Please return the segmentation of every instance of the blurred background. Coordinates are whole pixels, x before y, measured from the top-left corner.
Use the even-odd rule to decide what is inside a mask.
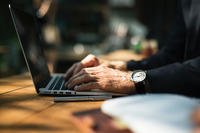
[[[134,54],[142,55],[146,57],[150,56],[155,53],[166,44],[165,43],[166,38],[172,24],[175,16],[176,0],[16,0],[1,0],[0,3],[0,77],[5,77],[11,75],[22,73],[27,71],[27,69],[12,21],[9,13],[8,4],[9,3],[35,16],[41,29],[42,37],[44,41],[43,47],[50,71],[57,72],[64,72],[75,62],[80,60],[89,53],[99,56],[106,55],[115,51],[121,50],[130,51]]]

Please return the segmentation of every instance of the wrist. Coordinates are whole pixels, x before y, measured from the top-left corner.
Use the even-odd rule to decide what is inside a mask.
[[[110,61],[109,64],[108,64],[110,68],[118,69],[119,70],[126,71],[127,70],[126,66],[126,62],[122,61]]]
[[[135,92],[135,84],[132,80],[131,82],[131,78],[130,78],[132,74],[132,72],[130,70],[127,74],[127,78],[129,82],[128,81],[127,87],[129,91],[128,90],[128,94],[134,94]]]

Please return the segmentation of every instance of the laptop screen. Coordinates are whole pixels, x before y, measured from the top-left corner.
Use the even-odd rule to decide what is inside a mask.
[[[39,36],[39,32],[37,30],[36,22],[34,16],[31,15],[25,12],[18,9],[14,8],[9,5],[10,12],[12,17],[15,28],[18,35],[18,38],[20,42],[25,59],[28,66],[28,68],[31,73],[32,78],[36,89],[38,93],[39,88],[44,88],[48,83],[51,77],[47,66],[42,47],[42,42]]]

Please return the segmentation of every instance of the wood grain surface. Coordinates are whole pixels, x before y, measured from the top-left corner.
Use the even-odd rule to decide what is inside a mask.
[[[102,102],[94,102],[90,101],[84,102],[70,102],[54,103],[52,97],[48,96],[40,96],[36,94],[30,75],[26,74],[22,75],[6,78],[0,80],[0,133],[20,133],[49,132],[81,133],[81,130],[77,128],[77,127],[72,121],[70,115],[75,112],[99,108]]]

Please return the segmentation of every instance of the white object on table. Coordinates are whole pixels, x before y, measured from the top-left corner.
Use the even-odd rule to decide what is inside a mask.
[[[132,131],[136,133],[191,133],[192,131],[192,127],[193,127],[191,119],[191,114],[198,105],[199,107],[199,100],[177,95],[165,94],[148,94],[144,95],[140,95],[114,99],[106,101],[104,103],[101,108],[103,112],[119,120],[125,124]]]

